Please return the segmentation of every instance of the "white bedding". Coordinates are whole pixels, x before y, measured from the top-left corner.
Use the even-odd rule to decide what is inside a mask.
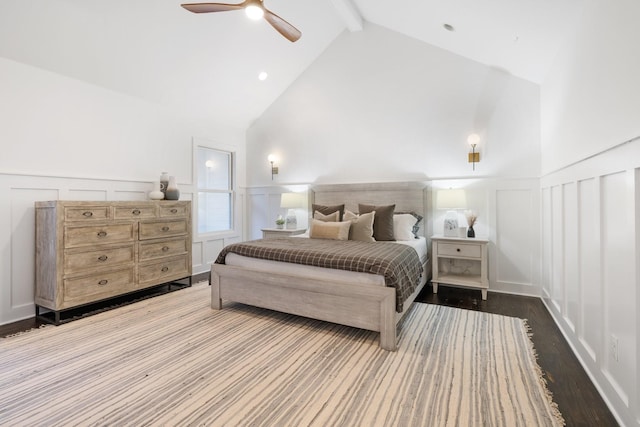
[[[225,264],[233,266],[238,266],[250,268],[258,271],[273,272],[332,281],[354,283],[368,285],[385,286],[384,277],[380,275],[369,273],[356,272],[341,270],[275,261],[266,260],[247,257],[233,253],[227,253],[225,260]],[[398,241],[394,243],[407,245],[413,247],[416,251],[424,268],[427,258],[427,246],[425,237],[420,237],[410,241]]]

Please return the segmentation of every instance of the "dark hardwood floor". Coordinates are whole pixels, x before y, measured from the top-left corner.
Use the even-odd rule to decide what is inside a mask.
[[[549,389],[565,420],[567,426],[619,426],[611,413],[570,348],[542,301],[536,298],[489,292],[487,300],[483,301],[479,290],[463,289],[439,285],[437,294],[433,294],[432,288],[429,284],[418,297],[416,301],[498,314],[527,319],[538,358],[538,362],[541,367]]]
[[[541,367],[548,386],[568,426],[618,426],[616,421],[577,360],[541,300],[536,298],[496,293],[490,293],[486,301],[481,300],[480,291],[439,286],[438,294],[433,294],[429,284],[418,297],[416,301],[443,305],[504,315],[527,319],[532,333],[532,338],[538,357],[538,362]],[[38,327],[44,322],[32,318],[22,321],[0,326],[0,337],[6,336]],[[149,297],[170,291],[168,287],[164,286],[150,290],[136,297]],[[207,279],[205,274],[193,278],[193,283]]]

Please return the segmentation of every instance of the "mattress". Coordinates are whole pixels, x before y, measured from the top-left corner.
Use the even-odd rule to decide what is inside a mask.
[[[333,281],[375,286],[385,286],[384,276],[370,273],[355,272],[320,267],[289,263],[278,261],[272,261],[247,257],[232,253],[227,253],[225,260],[226,265],[236,266],[249,268],[253,270],[298,276]],[[410,246],[416,250],[423,267],[427,260],[427,246],[425,237],[421,237],[410,241],[397,241],[396,243]]]

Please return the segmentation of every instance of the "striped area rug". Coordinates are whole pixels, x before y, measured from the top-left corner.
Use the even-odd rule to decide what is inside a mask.
[[[400,332],[398,352],[379,350],[376,333],[230,303],[220,311],[211,311],[209,286],[199,285],[58,326],[50,326],[0,340],[0,425],[21,426],[107,425],[112,426],[249,426],[547,426],[562,425],[562,419],[543,384],[524,320],[427,304],[415,304]]]

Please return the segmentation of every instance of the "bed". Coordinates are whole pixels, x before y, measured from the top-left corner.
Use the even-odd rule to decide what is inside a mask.
[[[364,272],[345,271],[313,266],[287,263],[280,261],[258,259],[234,253],[226,254],[224,264],[214,263],[211,269],[211,308],[221,309],[223,300],[232,301],[378,332],[380,333],[380,347],[392,351],[396,349],[396,334],[398,325],[431,275],[428,237],[430,233],[431,222],[427,214],[430,207],[430,189],[426,182],[406,182],[402,183],[321,185],[310,187],[309,208],[312,204],[329,206],[345,203],[345,209],[357,213],[359,204],[380,205],[395,204],[395,212],[411,212],[423,217],[416,232],[419,236],[414,241],[391,243],[386,245],[409,245],[415,249],[421,265],[421,272],[411,293],[398,304],[396,288],[386,286],[384,275]],[[289,243],[294,239],[305,239],[305,237],[287,237]]]

